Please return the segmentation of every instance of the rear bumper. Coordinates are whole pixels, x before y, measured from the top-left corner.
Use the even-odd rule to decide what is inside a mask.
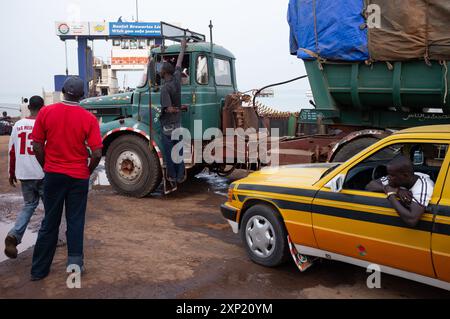
[[[237,215],[238,211],[237,209],[232,207],[225,204],[222,204],[221,207],[221,212],[223,216],[229,223],[233,231],[233,232],[237,234],[239,230],[239,225],[237,222]]]

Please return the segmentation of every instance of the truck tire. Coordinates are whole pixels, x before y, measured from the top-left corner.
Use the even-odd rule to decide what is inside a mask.
[[[150,150],[148,143],[145,139],[132,135],[125,135],[119,137],[112,142],[108,149],[106,154],[105,165],[107,177],[114,190],[123,195],[140,198],[144,197],[155,190],[161,182],[162,178],[162,173],[159,159],[155,151]]]
[[[244,215],[240,229],[241,238],[244,245],[251,260],[256,263],[268,267],[276,267],[286,262],[289,257],[289,249],[287,239],[287,232],[282,219],[278,212],[268,205],[258,204],[249,208]]]
[[[380,140],[374,137],[363,137],[351,141],[341,147],[333,157],[332,162],[344,162],[346,161],[355,155],[369,146]]]

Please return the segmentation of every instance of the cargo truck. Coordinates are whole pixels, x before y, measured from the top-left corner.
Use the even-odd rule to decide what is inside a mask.
[[[308,79],[314,96],[313,109],[303,109],[297,114],[281,114],[269,115],[261,113],[248,95],[239,93],[236,81],[235,56],[226,48],[204,41],[204,36],[168,25],[179,34],[166,38],[177,42],[186,37],[189,41],[183,67],[185,71],[182,88],[182,126],[192,132],[192,157],[185,160],[188,175],[192,176],[207,167],[224,176],[235,168],[258,169],[264,164],[257,158],[249,156],[250,136],[243,136],[245,149],[239,149],[233,144],[231,153],[224,152],[225,161],[210,163],[198,161],[199,152],[194,150],[194,144],[201,145],[200,153],[212,143],[222,143],[225,150],[231,147],[223,140],[205,139],[204,134],[209,128],[220,128],[223,132],[227,128],[271,128],[271,118],[281,116],[288,126],[284,136],[277,139],[278,147],[269,151],[279,155],[279,164],[324,162],[331,161],[342,162],[373,143],[399,129],[415,126],[450,123],[450,110],[448,61],[442,60],[409,59],[402,61],[339,61],[323,59],[319,55],[313,59],[304,59]],[[103,137],[106,172],[111,185],[120,194],[142,197],[154,191],[162,182],[165,189],[165,161],[161,151],[159,118],[160,110],[160,82],[157,71],[158,61],[169,60],[180,52],[180,44],[169,45],[152,50],[146,75],[140,86],[132,92],[109,96],[88,98],[81,103],[102,121],[101,130]],[[203,127],[195,132],[195,122],[200,119]]]

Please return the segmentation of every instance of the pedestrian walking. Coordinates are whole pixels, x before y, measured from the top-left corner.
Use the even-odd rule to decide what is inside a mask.
[[[79,77],[69,77],[64,83],[63,87],[64,101],[45,107],[38,116],[32,133],[33,149],[39,162],[45,171],[44,184],[44,200],[45,216],[38,234],[37,242],[34,249],[31,273],[31,280],[39,280],[44,278],[49,274],[56,248],[58,236],[58,231],[64,206],[67,224],[67,265],[77,265],[82,272],[84,265],[83,243],[86,209],[88,196],[89,178],[99,163],[102,155],[102,140],[97,119],[90,113],[80,106],[79,102],[84,95],[84,83]]]

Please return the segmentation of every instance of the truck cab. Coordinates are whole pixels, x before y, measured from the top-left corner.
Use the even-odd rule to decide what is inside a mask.
[[[237,90],[235,66],[235,57],[229,50],[217,45],[211,45],[205,42],[199,43],[189,43],[186,52],[183,62],[182,85],[182,104],[188,106],[182,117],[183,127],[192,128],[194,120],[203,120],[204,129],[211,127],[219,127],[220,110],[227,95]],[[161,86],[161,80],[158,74],[159,64],[164,60],[175,64],[180,50],[180,45],[176,44],[163,49],[159,48],[152,50],[149,64],[147,70],[143,75],[141,82],[134,91],[107,96],[93,97],[83,100],[80,104],[99,118],[102,124],[108,123],[107,127],[102,125],[102,133],[106,134],[111,126],[111,122],[117,122],[116,126],[120,126],[120,121],[126,119],[134,119],[148,126],[148,108],[150,100],[152,107],[156,111],[153,115],[153,121],[159,117],[160,103],[159,87]]]
[[[160,94],[161,80],[158,72],[161,62],[165,61],[175,64],[181,48],[178,43],[167,47],[163,46],[152,50],[147,69],[144,73],[141,82],[134,91],[114,95],[88,98],[82,101],[81,105],[95,115],[100,120],[104,147],[103,151],[106,156],[105,165],[109,181],[115,190],[126,195],[141,197],[146,195],[155,189],[160,183],[164,174],[164,159],[161,152],[159,117],[161,113]],[[182,67],[182,126],[188,129],[192,136],[192,140],[198,139],[202,140],[204,131],[210,128],[220,128],[222,109],[224,105],[226,96],[237,91],[235,64],[235,57],[231,52],[221,46],[203,42],[188,43]],[[201,120],[201,130],[197,129],[194,135],[194,124],[196,120]],[[194,162],[185,159],[186,169],[193,169]],[[125,145],[134,145],[136,149],[131,150]],[[137,142],[131,144],[130,139]]]

